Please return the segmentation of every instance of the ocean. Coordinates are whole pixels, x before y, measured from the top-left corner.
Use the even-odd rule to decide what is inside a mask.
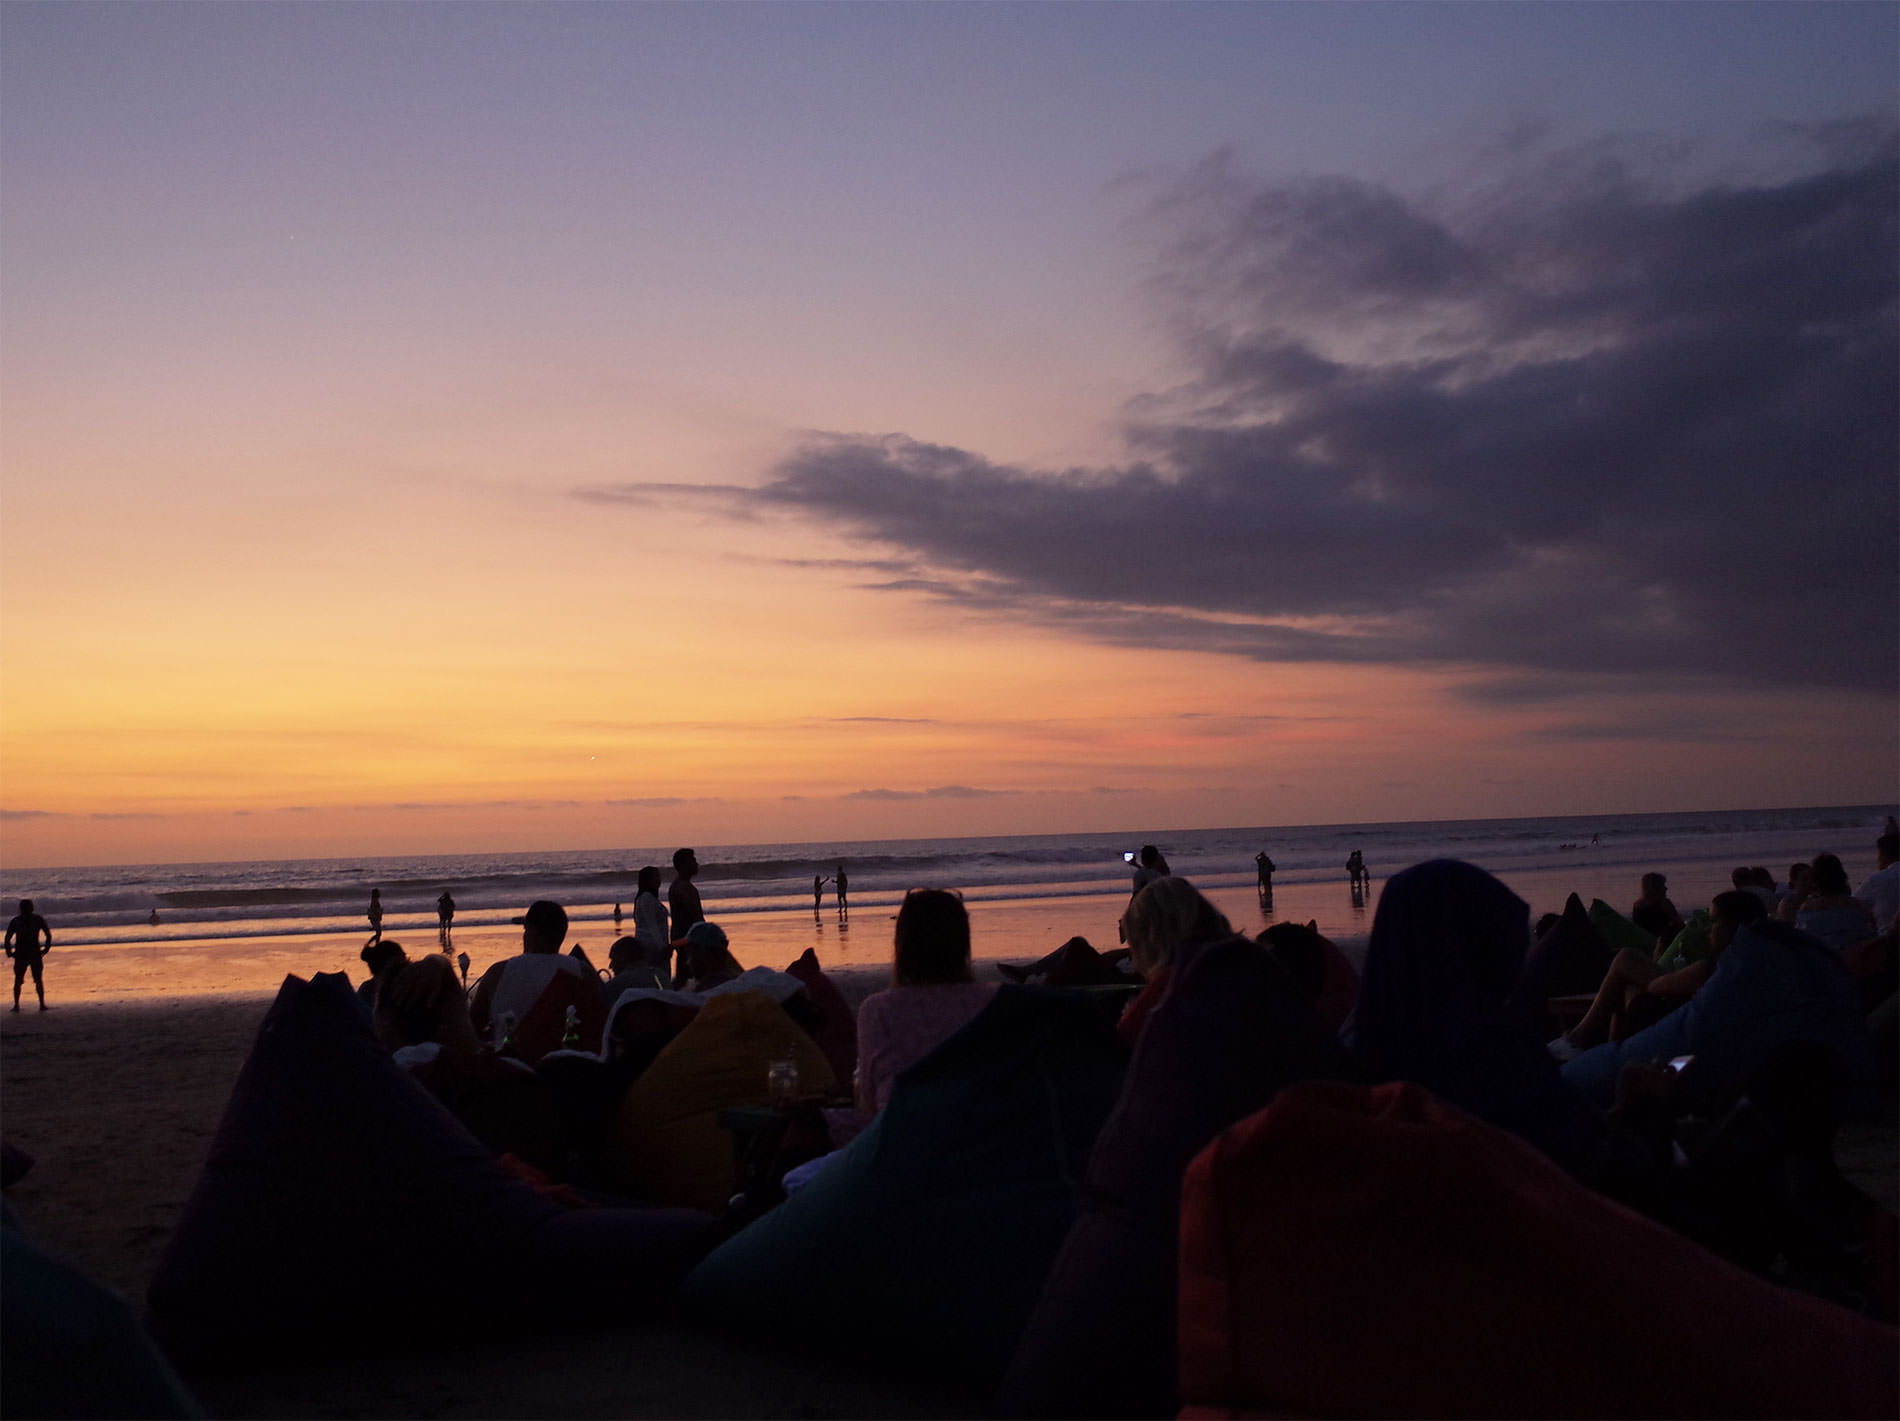
[[[1465,859],[1498,874],[1539,912],[1558,909],[1568,891],[1627,907],[1643,871],[1666,871],[1679,906],[1706,902],[1738,863],[1765,864],[1781,879],[1789,863],[1826,850],[1840,854],[1856,882],[1873,868],[1872,846],[1887,806],[1815,808],[926,839],[695,846],[703,868],[698,882],[710,916],[726,925],[738,952],[751,940],[766,958],[818,944],[823,959],[867,964],[889,960],[888,920],[905,891],[917,886],[958,888],[971,906],[979,958],[1022,956],[1047,950],[1075,931],[1110,945],[1129,876],[1122,854],[1151,842],[1244,928],[1284,917],[1311,918],[1335,938],[1363,936],[1384,876],[1435,856]],[[298,960],[300,939],[316,971],[349,964],[368,931],[365,912],[370,889],[382,891],[385,935],[426,950],[436,943],[435,899],[446,889],[456,898],[455,940],[495,955],[516,949],[511,919],[538,897],[563,903],[575,925],[571,937],[604,961],[616,902],[630,915],[637,870],[646,863],[671,871],[672,845],[581,851],[0,870],[0,899],[32,898],[52,927],[58,949],[131,949],[159,978],[187,963],[164,949],[191,944],[190,981],[217,986],[217,944],[244,942],[250,958],[267,951],[273,967]],[[822,912],[812,913],[811,877],[834,874],[842,862],[850,875],[852,919],[839,923],[829,886]],[[1344,862],[1356,848],[1369,866],[1373,891],[1361,901],[1347,891]],[[1264,849],[1276,863],[1272,909],[1256,902],[1254,855]]]

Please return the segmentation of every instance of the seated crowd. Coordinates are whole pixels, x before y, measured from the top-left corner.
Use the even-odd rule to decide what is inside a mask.
[[[379,1042],[484,1144],[540,1178],[618,1197],[728,1211],[727,1232],[739,1231],[833,1166],[935,1055],[1027,995],[1084,1002],[1136,1082],[1151,1034],[1221,970],[1274,1004],[1258,1030],[1307,1032],[1299,1070],[1185,1143],[1161,1192],[1177,1202],[1188,1158],[1218,1132],[1303,1076],[1367,1089],[1402,1083],[1534,1151],[1578,1188],[1609,1198],[1756,1275],[1866,1313],[1892,1309],[1868,1263],[1855,1195],[1832,1164],[1834,1125],[1894,1089],[1896,842],[1879,839],[1879,868],[1857,895],[1833,854],[1796,865],[1783,889],[1762,868],[1736,868],[1732,888],[1683,916],[1661,874],[1646,874],[1628,914],[1573,899],[1532,929],[1529,906],[1494,876],[1462,861],[1427,861],[1390,877],[1380,897],[1360,970],[1312,924],[1276,923],[1250,940],[1184,877],[1150,870],[1119,919],[1125,949],[1103,954],[1078,937],[1026,968],[1002,966],[1003,984],[975,980],[969,914],[954,891],[912,889],[896,911],[890,984],[852,1012],[810,952],[783,972],[741,966],[721,926],[703,920],[669,941],[657,870],[641,873],[634,934],[613,943],[604,974],[563,948],[568,918],[557,903],[536,901],[522,918],[522,953],[492,965],[466,990],[444,955],[409,961],[396,943],[377,943],[363,997]],[[1582,1014],[1550,1040],[1553,1010]],[[1125,1126],[1120,1112],[1101,1127],[1104,1144]],[[1156,1228],[1170,1249],[1175,1205]]]

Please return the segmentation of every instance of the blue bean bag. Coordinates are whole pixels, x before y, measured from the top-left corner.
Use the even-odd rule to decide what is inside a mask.
[[[1118,1105],[1097,1140],[1087,1173],[1089,1205],[1069,1233],[994,1406],[1000,1416],[1171,1416],[1175,1413],[1177,1241],[1182,1180],[1190,1160],[1223,1129],[1265,1107],[1285,1085],[1304,1080],[1348,1078],[1353,1072],[1348,1056],[1307,995],[1262,946],[1240,935],[1181,948],[1169,972],[1166,992],[1142,1026]]]
[[[39,1251],[14,1227],[10,1211],[0,1232],[0,1416],[46,1418],[83,1417],[187,1418],[203,1415],[179,1379],[140,1327],[132,1308],[121,1297]]]
[[[979,1016],[897,1079],[889,1105],[809,1183],[704,1259],[684,1285],[689,1308],[717,1326],[877,1361],[894,1370],[991,1390],[1006,1368],[1053,1259],[1081,1204],[1081,1179],[1091,1146],[1119,1091],[1127,1052],[1093,1003],[1067,992],[1004,986]]]
[[[508,1171],[430,1094],[393,1064],[362,1021],[341,974],[286,979],[237,1081],[205,1166],[150,1284],[148,1321],[154,1335],[180,1365],[194,1369],[373,1350],[436,1338],[456,1340],[655,1310],[702,1251],[713,1221],[694,1211],[572,1207]]]

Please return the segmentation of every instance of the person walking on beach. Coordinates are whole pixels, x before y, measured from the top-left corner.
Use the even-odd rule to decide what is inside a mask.
[[[814,876],[812,887],[814,898],[814,911],[815,915],[820,911],[822,904],[822,891],[825,884],[831,881],[828,877]]]
[[[452,949],[451,928],[456,906],[451,893],[445,889],[438,899],[437,906],[439,925],[439,944],[442,951],[446,953]]]
[[[380,942],[382,935],[383,908],[380,897],[380,890],[372,888],[367,913],[367,917],[372,929],[371,943]]]
[[[848,878],[844,866],[841,862],[837,868],[834,880],[835,884],[837,908],[840,915],[848,913]]]
[[[33,900],[23,899],[18,901],[16,915],[9,921],[4,934],[4,955],[14,959],[13,1012],[18,1012],[24,978],[30,970],[41,1012],[47,1010],[43,986],[42,969],[43,958],[52,947],[50,928],[42,917],[35,912]]]
[[[705,920],[701,897],[692,880],[701,869],[692,848],[681,848],[673,855],[675,878],[668,890],[671,942],[676,945],[680,944],[693,925]]]

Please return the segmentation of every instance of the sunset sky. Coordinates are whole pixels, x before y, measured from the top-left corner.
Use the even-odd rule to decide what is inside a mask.
[[[12,866],[1888,802],[1899,779],[1898,7],[1890,4],[769,5],[13,4],[0,6],[0,849]]]

